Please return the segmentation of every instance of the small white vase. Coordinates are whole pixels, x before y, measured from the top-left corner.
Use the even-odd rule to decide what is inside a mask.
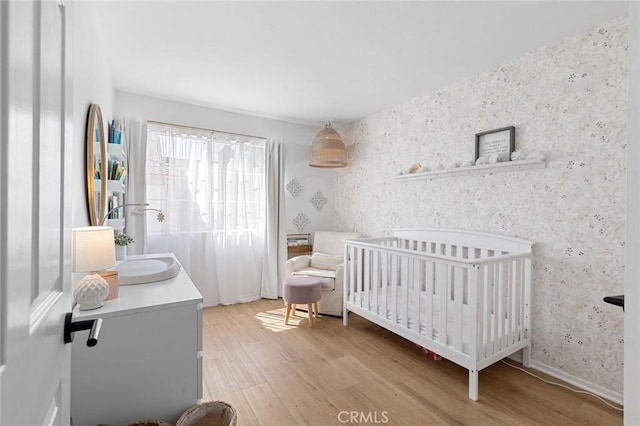
[[[126,246],[117,245],[116,243],[115,248],[116,261],[124,261],[126,258]]]
[[[83,278],[78,284],[76,288],[73,292],[73,296],[75,300],[79,305],[79,310],[89,310],[96,309],[103,306],[103,303],[107,296],[109,291],[109,287],[107,282],[102,277],[96,273],[90,273]]]

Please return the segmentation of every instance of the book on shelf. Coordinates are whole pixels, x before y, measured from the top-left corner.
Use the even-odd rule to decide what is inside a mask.
[[[124,176],[126,174],[126,170],[123,163],[119,160],[115,159],[109,159],[108,166],[108,170],[107,174],[109,180],[121,180]]]
[[[122,210],[117,208],[121,205],[119,203],[119,199],[116,195],[112,195],[109,199],[107,210],[110,211],[108,218],[109,219],[120,219],[120,214],[121,216],[120,210]]]
[[[287,246],[291,247],[300,246],[305,246],[310,245],[310,234],[288,234],[287,237]]]
[[[121,144],[121,134],[122,136],[120,122],[117,120],[112,120],[110,124],[108,132],[109,132],[109,143],[116,144]]]

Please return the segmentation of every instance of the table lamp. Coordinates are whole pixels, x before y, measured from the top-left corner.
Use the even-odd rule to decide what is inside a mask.
[[[109,291],[108,283],[96,272],[113,267],[115,263],[114,231],[112,227],[102,226],[91,226],[72,229],[72,248],[73,272],[90,272],[78,284],[73,292],[74,299],[79,305],[79,310],[89,310],[101,307]]]

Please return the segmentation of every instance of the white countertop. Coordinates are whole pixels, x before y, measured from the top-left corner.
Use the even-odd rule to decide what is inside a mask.
[[[107,318],[117,315],[119,316],[183,305],[203,302],[202,296],[182,267],[176,276],[167,280],[148,283],[123,286],[119,286],[119,297],[106,301],[101,308],[81,312],[76,306],[74,310],[74,320],[101,318]],[[173,253],[158,253],[145,255],[127,256],[127,259],[139,259],[166,256],[176,257]]]

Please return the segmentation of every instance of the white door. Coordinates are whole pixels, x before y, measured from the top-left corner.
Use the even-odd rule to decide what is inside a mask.
[[[69,386],[70,346],[63,343],[64,312],[71,310],[70,283],[70,198],[65,181],[69,168],[67,163],[71,126],[69,65],[66,28],[68,11],[57,1],[4,1],[0,2],[0,420],[0,426],[67,425],[70,418]]]

